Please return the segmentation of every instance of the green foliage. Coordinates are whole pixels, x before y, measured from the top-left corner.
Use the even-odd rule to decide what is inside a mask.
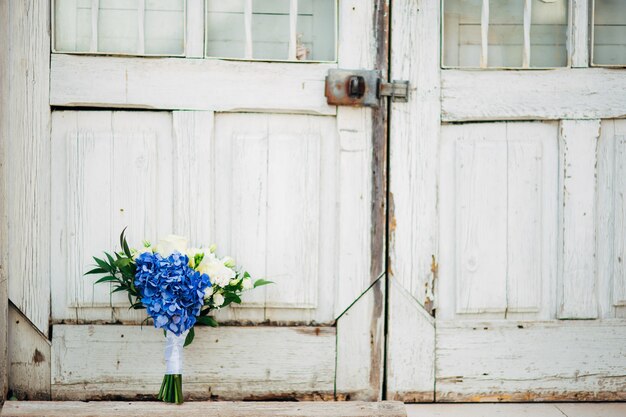
[[[140,301],[140,295],[134,285],[134,280],[136,269],[129,246],[127,242],[124,229],[120,236],[120,245],[123,252],[111,254],[104,251],[105,259],[93,257],[97,267],[89,271],[84,275],[105,275],[97,280],[94,284],[108,283],[111,284],[111,294],[118,292],[127,292],[129,302],[130,306],[129,309],[140,309],[144,308]]]

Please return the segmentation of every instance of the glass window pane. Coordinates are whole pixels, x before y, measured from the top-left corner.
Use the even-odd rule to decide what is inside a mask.
[[[525,13],[526,0],[492,0],[488,2],[488,19],[487,48],[483,52],[481,19],[483,15],[483,0],[444,0],[443,35],[443,66],[448,67],[480,67],[482,54],[487,57],[486,67],[500,67],[519,68],[527,65],[531,67],[554,67],[567,65],[566,37],[567,33],[567,0],[530,0],[530,13]],[[530,19],[528,38],[529,42],[525,45],[524,19]],[[524,60],[525,53],[529,55],[530,59],[525,65]]]
[[[137,0],[98,0],[98,11],[92,11],[92,0],[55,0],[54,8],[55,16],[54,26],[55,40],[55,51],[70,52],[113,53],[139,55],[184,55],[184,42],[185,0],[144,0],[143,11],[138,9],[141,3]]]
[[[206,22],[206,55],[212,57],[236,58],[270,60],[294,60],[334,61],[336,44],[336,0],[300,0],[296,2],[289,0],[230,0],[226,2],[222,0],[208,0]],[[295,39],[291,40],[291,7],[295,2]],[[249,6],[249,17],[246,18]]]
[[[593,63],[597,65],[626,65],[626,2],[623,0],[595,0],[594,20],[593,31]]]

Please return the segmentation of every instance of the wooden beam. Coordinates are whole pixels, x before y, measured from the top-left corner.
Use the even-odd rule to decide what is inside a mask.
[[[50,400],[51,346],[50,341],[37,330],[21,312],[11,304],[9,311],[9,389],[18,400]]]
[[[9,91],[10,86],[9,71],[11,67],[9,57],[9,41],[11,33],[9,25],[10,21],[8,1],[1,1],[0,6],[0,93],[0,130],[0,403],[3,403],[6,397],[8,386],[8,376],[9,370],[8,359],[8,285],[7,262],[8,258],[7,251],[7,220],[6,216],[7,202],[5,167],[7,144],[10,137],[9,122],[11,116]]]
[[[189,402],[179,405],[175,405],[157,402],[17,402],[12,401],[6,404],[0,416],[5,417],[25,417],[45,415],[51,417],[64,417],[70,415],[77,417],[100,416],[116,416],[139,417],[149,415],[153,417],[180,417],[185,416],[224,417],[359,417],[406,417],[406,410],[403,403],[389,401],[373,403],[359,402],[300,402],[296,403],[240,402]]]
[[[84,106],[91,107],[190,110],[239,111],[245,110],[336,115],[337,107],[327,105],[324,94],[325,78],[329,68],[336,68],[337,64],[324,64],[306,65],[299,63],[253,62],[167,58],[152,59],[124,57],[84,56],[53,54],[51,64],[50,104],[57,106]]]
[[[471,121],[593,119],[626,118],[626,72],[617,70],[594,68],[566,69],[527,71],[505,71],[449,70],[442,71],[442,108],[441,117],[444,122]]]
[[[584,68],[589,66],[591,45],[590,44],[590,26],[593,22],[589,22],[590,12],[590,0],[572,0],[571,5],[572,9],[571,14],[571,35],[569,45],[569,50],[572,67],[577,68],[579,67]]]
[[[50,308],[50,232],[50,126],[49,81],[50,40],[49,33],[50,2],[29,0],[9,3],[8,29],[11,37],[9,53],[2,56],[3,63],[1,71],[8,73],[9,86],[1,95],[8,98],[9,106],[2,106],[1,112],[8,113],[4,130],[8,135],[5,140],[4,179],[7,199],[5,216],[8,226],[5,242],[7,250],[12,247],[10,262],[5,264],[3,270],[9,280],[9,299],[44,335],[48,335]]]

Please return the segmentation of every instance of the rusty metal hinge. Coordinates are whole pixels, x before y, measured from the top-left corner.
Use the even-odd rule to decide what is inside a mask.
[[[326,78],[325,95],[327,99],[327,103],[331,105],[343,105],[359,107],[361,106],[372,107],[380,107],[380,97],[391,97],[392,101],[397,102],[408,102],[409,81],[398,81],[386,82],[382,80],[380,71],[376,70],[354,70],[330,69]]]

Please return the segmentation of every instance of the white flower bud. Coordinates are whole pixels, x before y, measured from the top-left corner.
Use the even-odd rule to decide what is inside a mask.
[[[252,280],[249,278],[244,278],[242,284],[243,291],[244,290],[249,290],[253,288],[254,288],[254,286]]]
[[[222,294],[218,293],[217,293],[213,295],[213,303],[215,307],[221,307],[224,303],[224,297]]]

